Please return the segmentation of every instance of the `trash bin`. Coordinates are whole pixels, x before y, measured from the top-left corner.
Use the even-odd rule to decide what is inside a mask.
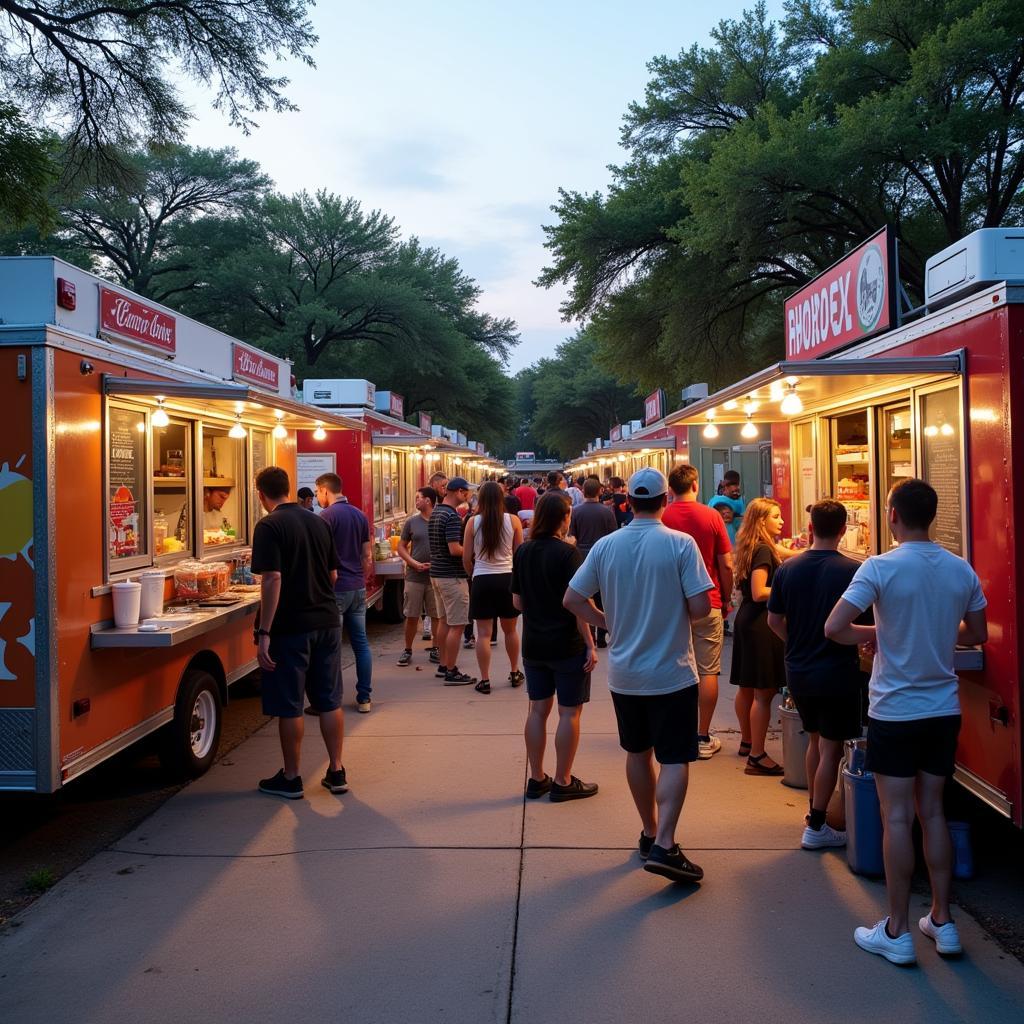
[[[784,773],[782,781],[784,785],[794,788],[808,789],[805,759],[808,747],[809,739],[802,727],[800,715],[788,697],[780,708],[780,718],[782,729],[783,761]]]
[[[842,770],[842,778],[845,804],[847,841],[846,850],[849,869],[857,874],[872,877],[884,876],[884,865],[882,849],[882,826],[879,802],[873,774],[865,770],[854,770],[847,767]],[[851,755],[849,764],[856,765],[859,759]]]
[[[947,822],[950,833],[953,851],[953,876],[957,879],[967,880],[973,877],[974,870],[970,831],[970,826],[968,822],[951,820]]]

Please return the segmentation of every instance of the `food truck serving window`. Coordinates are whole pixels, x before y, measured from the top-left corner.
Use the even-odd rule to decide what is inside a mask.
[[[114,572],[150,563],[148,516],[148,413],[143,409],[110,401],[107,407],[106,435],[106,521],[109,571]]]
[[[152,427],[153,463],[153,553],[157,559],[172,561],[192,553],[194,549],[192,467],[193,450],[192,446],[193,426],[189,421],[173,419],[164,427]]]
[[[204,423],[202,428],[203,446],[202,468],[203,472],[201,504],[200,508],[203,548],[244,543],[247,537],[245,497],[246,488],[242,485],[246,478],[247,450],[247,435],[233,437],[228,429]]]

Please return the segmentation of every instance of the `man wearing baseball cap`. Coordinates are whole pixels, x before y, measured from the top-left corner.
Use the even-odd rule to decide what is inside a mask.
[[[428,526],[430,549],[430,578],[439,617],[439,626],[435,640],[439,654],[438,677],[443,677],[445,685],[467,685],[477,683],[476,678],[460,672],[456,664],[460,633],[469,620],[469,585],[463,562],[462,521],[457,511],[459,505],[468,500],[470,490],[468,481],[460,476],[447,481],[445,499],[434,507]]]
[[[568,610],[610,634],[609,681],[622,749],[626,750],[626,777],[643,826],[637,849],[646,870],[675,881],[699,882],[704,871],[688,859],[675,842],[675,831],[686,794],[689,763],[698,759],[698,680],[689,624],[710,614],[712,582],[693,537],[666,528],[661,522],[668,490],[667,478],[658,470],[645,466],[629,477],[627,492],[634,518],[627,526],[597,541],[567,589],[563,603]],[[605,611],[597,610],[590,598],[600,590]],[[656,777],[654,759],[661,767]]]

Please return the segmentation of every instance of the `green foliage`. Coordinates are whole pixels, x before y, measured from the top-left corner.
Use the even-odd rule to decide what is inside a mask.
[[[606,437],[611,427],[617,423],[640,417],[643,406],[635,388],[618,383],[598,362],[598,345],[596,337],[591,332],[581,332],[558,346],[555,357],[540,360],[523,381],[529,380],[531,401],[533,405],[532,432],[549,455],[565,458],[572,457],[597,436]]]
[[[43,867],[32,872],[27,876],[25,883],[25,888],[30,892],[37,895],[45,892],[55,884],[57,880],[52,869]]]
[[[913,297],[921,300],[924,261],[931,253],[973,229],[1021,221],[1024,207],[1024,5],[1011,0],[789,0],[782,24],[771,23],[763,3],[714,30],[711,49],[694,48],[652,61],[645,101],[628,107],[621,136],[631,160],[616,168],[606,196],[562,191],[554,211],[559,221],[546,229],[551,261],[537,283],[568,285],[565,318],[587,320],[604,362],[621,380],[670,387],[706,380],[713,385],[735,379],[782,354],[781,300],[879,227],[890,222],[900,240],[901,274]]]
[[[29,125],[18,108],[7,102],[0,101],[0,220],[17,230],[31,223],[46,231],[53,226],[54,211],[47,199],[50,188],[56,177],[55,145],[49,137]]]

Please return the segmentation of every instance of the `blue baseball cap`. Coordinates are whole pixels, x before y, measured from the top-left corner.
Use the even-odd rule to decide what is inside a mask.
[[[646,498],[660,497],[668,492],[668,481],[664,474],[652,467],[643,467],[634,473],[629,479],[627,487],[629,497]]]

